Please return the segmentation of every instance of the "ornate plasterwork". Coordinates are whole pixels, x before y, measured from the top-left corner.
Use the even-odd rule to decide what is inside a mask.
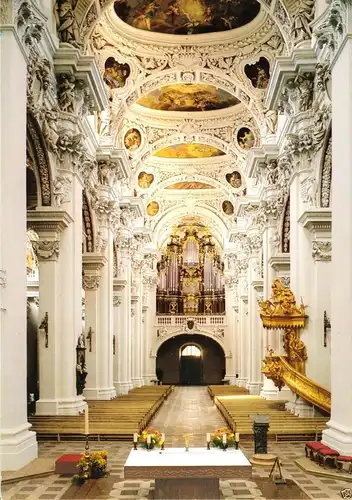
[[[90,291],[97,290],[99,287],[101,277],[98,275],[90,275],[84,274],[82,278],[83,289],[87,291],[87,290]]]
[[[312,255],[315,261],[330,261],[331,259],[332,244],[331,241],[327,241],[313,240],[312,245]]]
[[[321,175],[320,198],[320,206],[327,209],[330,205],[331,195],[331,186],[332,164],[332,139],[330,136],[328,143],[325,153],[323,161],[322,171]]]
[[[41,240],[33,241],[32,244],[35,252],[39,260],[57,260],[59,253],[60,243],[58,239],[56,240]]]

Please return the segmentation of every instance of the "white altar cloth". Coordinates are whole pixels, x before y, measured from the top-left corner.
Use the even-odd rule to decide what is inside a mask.
[[[149,451],[145,450],[131,450],[124,467],[184,467],[193,466],[206,467],[247,466],[251,467],[251,465],[241,450],[229,449],[225,451],[217,449],[208,450],[201,448],[190,448],[187,453],[184,448],[168,448],[162,451],[155,449]]]

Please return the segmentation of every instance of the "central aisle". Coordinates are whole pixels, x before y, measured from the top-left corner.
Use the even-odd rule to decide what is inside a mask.
[[[220,413],[212,401],[208,393],[207,388],[198,386],[192,387],[176,387],[164,404],[159,412],[149,425],[165,433],[166,446],[183,446],[185,441],[183,437],[185,433],[191,433],[190,442],[190,446],[205,446],[207,432],[212,432],[217,428],[226,425]]]

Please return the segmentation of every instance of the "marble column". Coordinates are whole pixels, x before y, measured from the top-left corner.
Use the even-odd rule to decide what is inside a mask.
[[[66,355],[66,351],[62,341],[62,332],[61,317],[62,311],[61,296],[61,275],[63,267],[62,256],[60,252],[60,235],[73,221],[66,211],[43,207],[41,210],[27,212],[27,224],[39,235],[39,240],[32,242],[38,259],[39,277],[39,323],[43,322],[38,331],[39,392],[39,399],[36,404],[36,414],[41,415],[56,415],[65,413],[66,402],[62,395],[61,388],[62,381],[61,376],[62,360]],[[76,391],[70,396],[75,397]]]
[[[352,174],[351,166],[352,162],[352,94],[351,90],[352,78],[352,40],[350,35],[345,37],[332,67],[332,118],[334,125],[332,141],[332,232],[331,309],[331,388],[332,398],[331,417],[328,423],[328,429],[323,432],[323,443],[335,449],[344,455],[352,455],[352,378],[349,372],[352,362],[352,282],[350,278],[352,274],[352,220],[350,216],[352,212],[352,198],[351,194]],[[352,9],[350,7],[347,24],[351,32]]]
[[[271,295],[271,288],[275,276],[275,272],[269,262],[274,250],[272,243],[276,236],[277,231],[275,221],[271,219],[269,219],[263,233],[263,297],[266,301]],[[277,331],[263,328],[263,347],[262,358],[264,359],[267,354],[268,345],[276,352],[279,352],[279,336]],[[278,395],[278,388],[274,385],[273,381],[263,375],[263,384],[260,395],[266,399],[273,400],[277,399]]]
[[[247,387],[249,375],[248,355],[249,341],[248,337],[249,332],[248,327],[248,272],[247,272],[248,261],[246,258],[241,261],[239,281],[239,308],[240,330],[240,356],[239,377],[236,384],[242,387]]]
[[[113,384],[113,358],[112,347],[113,341],[112,337],[113,333],[112,328],[110,328],[110,311],[112,314],[112,308],[110,308],[110,275],[107,256],[93,253],[87,253],[83,255],[83,268],[84,272],[83,281],[83,287],[85,291],[85,319],[86,351],[86,365],[88,373],[84,393],[85,399],[100,400],[112,399],[116,394]]]
[[[120,306],[122,302],[122,299],[118,292],[114,291],[113,300],[113,376],[114,386],[117,394],[119,394],[119,371],[120,367],[119,362],[119,351],[120,345],[119,347],[118,339],[120,330],[120,326],[121,320],[120,322],[121,315]],[[114,287],[115,290],[115,284]]]
[[[26,62],[13,27],[7,27],[1,31],[1,66],[7,70],[1,72],[1,162],[0,183],[1,187],[0,208],[0,252],[1,348],[0,352],[1,388],[0,394],[1,428],[1,470],[15,470],[21,468],[37,456],[37,446],[35,433],[29,430],[31,426],[27,421],[27,399],[26,388],[27,366],[26,333],[26,150],[26,85],[27,81]]]
[[[152,276],[144,276],[143,281],[143,286],[145,286],[148,291],[148,297],[147,301],[148,307],[146,314],[144,342],[143,341],[144,350],[143,377],[145,385],[151,385],[151,381],[156,379],[156,358],[151,358],[151,351],[153,342],[156,338],[155,328],[154,324],[156,315],[156,277]]]
[[[134,278],[133,283],[134,283],[132,299],[132,322],[133,326],[132,331],[132,381],[134,387],[141,387],[144,383],[142,376],[141,342],[142,342],[142,287],[140,269],[134,271]]]
[[[118,379],[115,384],[117,394],[126,394],[133,386],[131,379],[131,356],[132,352],[131,341],[131,257],[128,243],[119,246],[119,255],[120,259],[119,266],[119,278],[114,281],[114,291],[118,291],[121,298],[121,304],[119,307],[119,324],[114,326],[116,338],[118,374]]]
[[[226,359],[226,373],[225,378],[228,379],[231,385],[235,385],[236,383],[237,364],[236,351],[237,347],[236,342],[236,330],[235,311],[233,306],[234,294],[234,289],[237,285],[235,279],[231,277],[227,279],[226,292],[226,303],[227,333],[225,338],[228,349],[231,353],[231,357],[228,356]]]

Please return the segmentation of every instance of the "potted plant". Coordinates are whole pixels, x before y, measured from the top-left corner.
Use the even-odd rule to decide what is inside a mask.
[[[229,447],[234,447],[238,450],[238,441],[236,441],[236,434],[230,429],[226,427],[220,427],[214,431],[211,435],[211,441],[213,446],[222,449],[226,449]]]
[[[144,448],[148,449],[152,449],[155,447],[160,447],[164,444],[164,440],[163,435],[161,432],[154,428],[150,427],[150,428],[144,430],[138,437],[138,443]]]
[[[78,473],[73,478],[74,481],[79,482],[83,482],[89,479],[96,479],[108,476],[107,465],[107,458],[108,454],[107,451],[100,451],[96,452],[90,452],[87,454],[82,454],[81,458],[77,465]]]

